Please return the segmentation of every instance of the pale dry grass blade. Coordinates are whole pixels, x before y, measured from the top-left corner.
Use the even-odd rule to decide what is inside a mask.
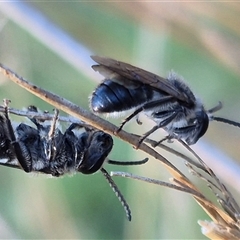
[[[240,239],[240,234],[239,230],[232,229],[228,227],[208,221],[203,221],[199,220],[198,223],[201,227],[202,231],[202,233],[210,239],[229,240],[229,239],[233,240],[237,240]]]

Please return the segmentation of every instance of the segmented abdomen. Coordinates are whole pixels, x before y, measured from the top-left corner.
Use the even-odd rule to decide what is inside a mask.
[[[91,107],[94,112],[100,113],[104,113],[119,112],[131,109],[139,106],[147,102],[152,99],[153,95],[153,90],[145,85],[140,85],[136,87],[126,87],[116,82],[110,80],[106,80],[98,86],[95,90],[92,95],[91,102]]]

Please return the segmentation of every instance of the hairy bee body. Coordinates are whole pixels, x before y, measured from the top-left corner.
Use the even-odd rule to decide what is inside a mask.
[[[144,70],[116,60],[94,56],[93,59],[100,65],[93,65],[94,70],[98,71],[107,78],[95,89],[91,97],[90,106],[94,113],[107,113],[107,115],[116,115],[127,110],[131,110],[134,112],[120,125],[120,130],[125,123],[142,112],[156,123],[155,127],[145,134],[145,138],[159,128],[163,128],[168,134],[170,138],[182,139],[189,145],[196,143],[200,137],[204,135],[207,130],[211,118],[211,114],[205,110],[203,104],[194,95],[188,86],[183,81],[181,78],[172,71],[166,79],[162,78]]]
[[[114,112],[121,112],[135,108],[137,106],[143,105],[153,99],[154,91],[146,86],[142,85],[135,86],[131,88],[127,88],[121,84],[117,82],[110,80],[106,80],[100,84],[98,88],[93,92],[91,100],[91,107],[94,112],[101,113],[106,113],[109,115],[114,114]]]
[[[63,175],[67,173],[80,172],[84,174],[91,174],[99,170],[112,148],[113,142],[111,136],[101,131],[95,131],[84,128],[84,131],[80,134],[76,134],[75,131],[79,131],[82,126],[75,124],[71,124],[63,134],[58,128],[54,129],[52,137],[49,135],[51,125],[37,124],[37,129],[24,123],[19,124],[14,131],[16,139],[13,140],[9,132],[8,120],[4,115],[0,115],[0,157],[2,164],[16,165],[16,159],[19,161],[18,166],[27,172],[39,172],[49,174],[56,177]]]

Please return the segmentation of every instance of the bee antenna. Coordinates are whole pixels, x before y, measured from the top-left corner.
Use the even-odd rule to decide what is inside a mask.
[[[108,159],[108,161],[106,161],[110,164],[119,165],[138,165],[145,164],[148,160],[148,158],[145,158],[145,159],[138,161],[117,161]]]
[[[221,109],[223,106],[222,102],[219,101],[218,103],[219,104],[214,107],[208,110],[207,112],[210,113],[210,114],[215,112]]]
[[[129,221],[131,221],[131,212],[130,208],[120,191],[115,183],[112,179],[110,175],[108,173],[104,168],[101,168],[101,171],[105,177],[108,182],[110,186],[121,203],[126,213],[126,215]]]
[[[240,123],[227,119],[219,117],[214,117],[213,115],[212,120],[214,120],[220,122],[226,123],[234,126],[240,128]]]
[[[240,128],[240,123],[227,119],[220,117],[210,116],[210,118],[209,116],[210,120],[214,120],[220,122],[226,123],[227,124],[232,125],[236,127]],[[207,111],[210,115],[211,114],[221,109],[223,105],[222,102],[219,101],[218,105]]]

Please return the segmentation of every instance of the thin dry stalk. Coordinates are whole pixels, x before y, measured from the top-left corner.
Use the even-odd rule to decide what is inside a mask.
[[[239,206],[231,194],[226,187],[218,178],[214,173],[192,149],[188,146],[184,144],[184,145],[199,161],[205,169],[204,174],[200,173],[202,170],[202,168],[195,169],[196,165],[192,166],[190,162],[187,162],[186,165],[189,169],[192,174],[206,182],[210,190],[215,194],[216,198],[220,205],[218,206],[210,200],[203,194],[190,182],[186,186],[185,182],[175,178],[170,180],[174,183],[171,184],[157,180],[123,172],[111,172],[111,176],[119,176],[129,178],[146,182],[170,188],[187,193],[191,194],[197,202],[204,210],[210,217],[214,221],[197,221],[202,228],[202,233],[211,239],[240,239],[240,233],[239,218],[240,214],[239,210]],[[184,157],[185,160],[189,158]]]

